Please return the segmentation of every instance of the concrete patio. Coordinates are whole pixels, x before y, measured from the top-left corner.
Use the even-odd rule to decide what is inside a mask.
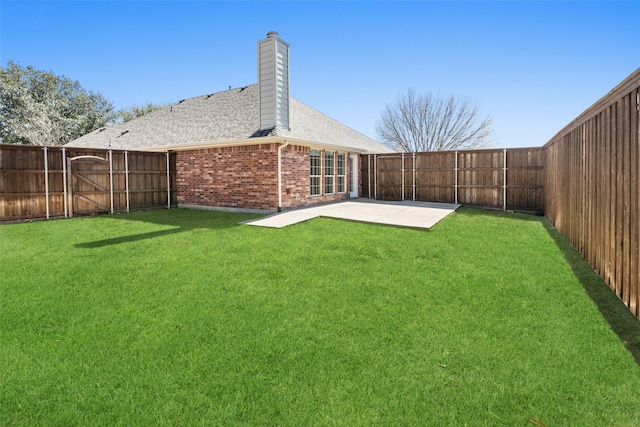
[[[380,224],[421,229],[430,229],[461,206],[457,204],[406,201],[402,202],[384,201],[369,199],[355,199],[347,201],[277,213],[272,215],[244,223],[249,225],[276,228],[280,228],[316,218],[322,217],[355,221],[376,224]]]

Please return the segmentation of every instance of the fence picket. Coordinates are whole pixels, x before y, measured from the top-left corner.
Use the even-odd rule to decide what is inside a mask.
[[[550,221],[577,249],[635,316],[640,318],[640,210],[638,175],[640,171],[640,131],[639,127],[640,101],[640,68],[555,135],[543,148],[546,156],[544,201],[545,214]],[[574,146],[582,147],[581,151]]]
[[[510,149],[412,153],[412,200],[457,203],[508,210],[543,211],[543,189],[544,157],[540,148]],[[406,180],[405,153],[374,155],[374,169],[373,198],[383,200],[404,200],[407,186]],[[507,157],[511,155],[511,164],[507,165]],[[363,169],[363,176],[372,171]],[[363,156],[361,164],[365,163]]]
[[[177,201],[175,189],[175,154],[144,152],[128,152],[126,161],[123,151],[58,147],[46,147],[0,144],[0,221],[16,221],[29,219],[66,217],[79,214],[94,214],[103,210],[100,206],[106,206],[110,213],[128,210],[175,205]],[[92,162],[73,162],[75,170],[81,174],[70,178],[67,159],[81,155],[92,155],[110,160],[109,164]],[[69,202],[75,199],[77,206],[73,207]]]

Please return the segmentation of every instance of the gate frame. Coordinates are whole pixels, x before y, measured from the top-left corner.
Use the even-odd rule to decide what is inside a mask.
[[[71,157],[66,159],[67,179],[66,186],[65,190],[67,191],[66,197],[68,210],[68,217],[73,218],[74,205],[73,198],[73,171],[72,162],[76,160],[85,159],[89,159],[104,162],[109,162],[109,160],[98,156],[90,155],[82,155],[80,156]],[[113,213],[113,196],[111,198],[111,213]],[[112,183],[110,181],[110,190],[111,194],[113,194]]]

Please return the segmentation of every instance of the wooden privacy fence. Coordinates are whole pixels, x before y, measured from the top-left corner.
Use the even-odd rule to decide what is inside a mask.
[[[540,148],[520,149],[476,150],[440,152],[429,152],[365,155],[361,155],[361,168],[362,196],[382,200],[407,200],[457,203],[484,207],[531,211],[544,211],[544,151]]]
[[[68,217],[104,213],[113,213],[147,208],[168,207],[177,203],[175,179],[175,154],[133,151],[14,145],[0,145],[0,221]]]
[[[639,136],[640,94],[640,68],[629,77],[562,130],[548,143],[544,146],[546,158],[545,184],[545,214],[550,221],[575,247],[635,315],[640,318],[640,188],[639,184],[640,162]]]

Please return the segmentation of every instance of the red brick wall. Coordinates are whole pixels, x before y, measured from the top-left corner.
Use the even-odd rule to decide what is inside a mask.
[[[346,182],[347,180],[347,192],[343,194],[322,195],[310,196],[310,147],[288,146],[282,150],[282,206],[284,209],[289,208],[298,207],[341,200],[349,198],[350,178],[350,172],[348,159],[349,153],[346,153],[347,170]],[[324,192],[324,176],[323,174],[322,183],[322,189]],[[337,155],[334,164],[337,171]],[[321,170],[324,174],[324,163]],[[337,189],[337,176],[335,179]],[[322,158],[324,162],[324,152]]]
[[[282,205],[283,209],[309,205],[310,203],[310,167],[309,148],[298,146],[287,146],[282,149]]]
[[[227,147],[177,152],[177,194],[179,204],[248,209],[278,210],[277,165],[278,143],[259,145]],[[282,209],[299,207],[345,199],[349,197],[351,173],[348,160],[349,153],[346,153],[347,165],[347,193],[339,194],[310,196],[310,148],[290,145],[282,148]]]
[[[277,144],[266,144],[262,145],[237,146],[177,152],[177,183],[178,203],[194,205],[248,209],[276,210],[278,201],[277,184]]]

